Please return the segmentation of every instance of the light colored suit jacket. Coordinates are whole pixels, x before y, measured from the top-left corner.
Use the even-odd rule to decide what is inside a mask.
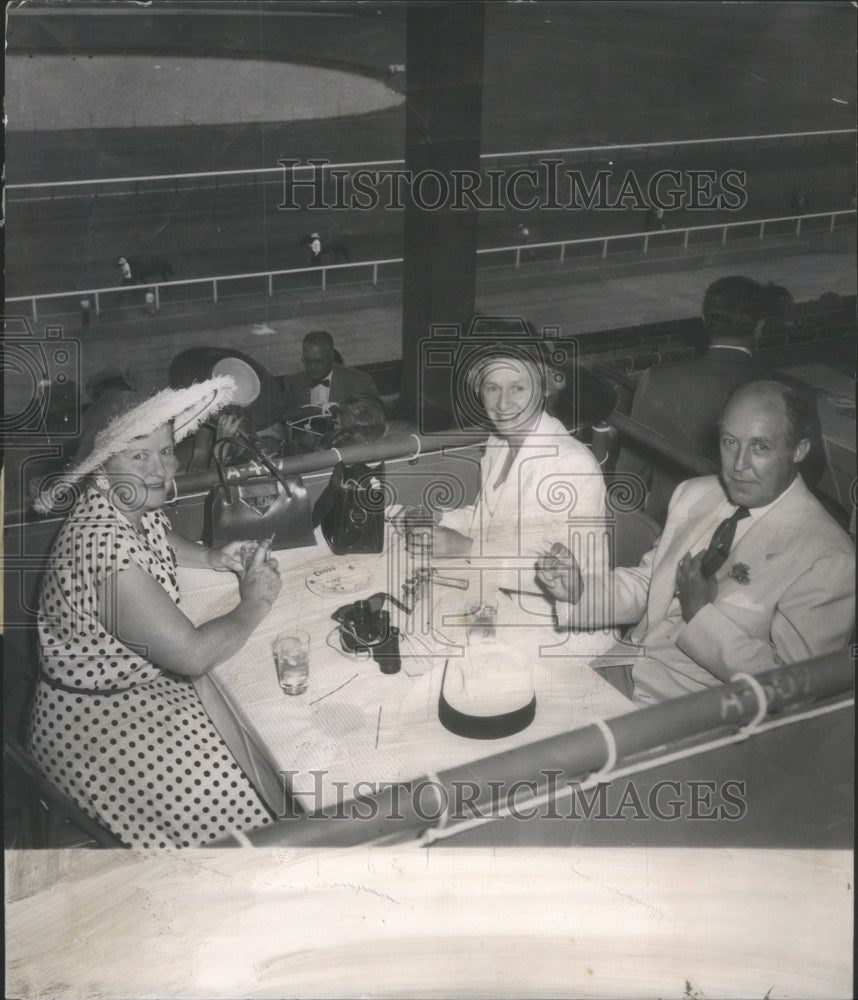
[[[558,605],[558,617],[589,624],[636,624],[626,642],[611,651],[611,659],[594,665],[634,663],[635,700],[656,701],[713,686],[740,672],[752,673],[844,649],[853,628],[855,555],[852,542],[810,493],[801,478],[739,538],[716,577],[718,592],[715,601],[703,607],[689,622],[683,622],[675,595],[677,564],[686,552],[696,553],[706,546],[716,526],[734,510],[716,476],[691,479],[678,487],[673,496],[663,534],[637,568],[619,568],[600,579],[591,572],[585,576],[585,592],[578,606]]]
[[[445,512],[439,523],[474,539],[471,556],[496,557],[510,568],[517,563],[527,572],[529,589],[533,589],[533,564],[538,554],[556,540],[575,545],[575,535],[595,530],[602,534],[605,522],[605,487],[600,467],[588,448],[573,438],[559,420],[543,412],[534,429],[524,440],[508,472],[505,482],[495,491],[494,486],[510,449],[504,438],[492,434],[488,439],[480,465],[481,479],[480,491],[475,504]],[[518,580],[509,580],[503,585],[518,587]]]
[[[378,390],[369,374],[342,365],[334,364],[331,375],[331,384],[329,394],[329,402],[340,403],[351,396],[360,393],[378,396]],[[310,395],[311,389],[309,377],[305,371],[299,371],[286,376],[284,380],[284,388],[287,399],[286,410],[310,405],[311,400]]]

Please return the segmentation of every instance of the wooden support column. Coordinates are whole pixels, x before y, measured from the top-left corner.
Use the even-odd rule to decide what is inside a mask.
[[[465,331],[474,313],[478,214],[474,208],[452,209],[455,193],[454,171],[479,171],[485,10],[483,2],[445,2],[412,2],[407,9],[406,67],[406,138],[405,165],[413,184],[408,186],[403,231],[404,276],[402,341],[403,373],[400,412],[403,418],[416,421],[423,431],[452,426],[449,366],[427,363],[426,343],[434,326],[458,327]],[[450,193],[436,209],[431,207],[448,188]],[[443,177],[436,179],[428,171],[436,171]]]

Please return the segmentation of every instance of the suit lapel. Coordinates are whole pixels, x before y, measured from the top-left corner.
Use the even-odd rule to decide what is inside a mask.
[[[676,569],[683,556],[690,550],[698,550],[707,544],[716,527],[733,510],[720,484],[716,481],[713,487],[691,503],[685,512],[677,510],[674,515],[678,523],[671,538],[667,540],[665,549],[659,558],[658,571],[653,574],[648,604],[648,612],[651,623],[664,618],[673,599],[676,587]]]
[[[752,525],[736,544],[718,575],[719,595],[722,587],[725,595],[747,585],[737,582],[729,575],[734,565],[741,564],[747,566],[750,580],[763,571],[767,560],[794,544],[796,531],[808,517],[811,497],[800,478],[791,490],[773,509]]]

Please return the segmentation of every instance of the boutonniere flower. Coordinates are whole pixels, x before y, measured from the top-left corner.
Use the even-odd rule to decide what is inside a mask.
[[[734,580],[739,584],[746,585],[750,583],[750,578],[749,565],[742,563],[734,563],[729,571],[728,577]]]

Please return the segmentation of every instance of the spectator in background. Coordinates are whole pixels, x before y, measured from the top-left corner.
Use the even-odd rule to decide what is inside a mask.
[[[344,365],[336,360],[337,355],[331,335],[326,331],[312,331],[304,337],[302,348],[303,371],[286,375],[282,380],[287,411],[312,405],[326,411],[332,404],[339,404],[349,397],[358,394],[379,395],[370,375]]]
[[[636,387],[630,417],[665,438],[705,457],[717,468],[718,458],[718,438],[717,419],[731,391],[740,384],[749,380],[774,377],[784,381],[792,381],[768,370],[754,360],[754,350],[765,328],[788,326],[794,320],[794,304],[787,289],[770,284],[765,286],[746,276],[729,276],[717,280],[707,288],[703,302],[703,321],[709,344],[705,355],[692,361],[646,369]],[[648,490],[647,513],[660,523],[664,524],[669,500],[676,486],[686,476],[669,470],[664,461],[659,462],[643,451],[627,446],[621,450],[616,470],[640,475]],[[802,475],[809,486],[816,486],[824,468],[824,452],[818,426],[813,433],[810,453],[801,466]],[[812,391],[798,383],[806,392]]]
[[[332,432],[326,437],[323,447],[340,448],[351,445],[365,444],[382,440],[389,440],[398,436],[409,436],[416,433],[416,427],[405,421],[388,421],[380,398],[371,394],[356,394],[343,401],[338,407],[334,419]]]
[[[113,367],[109,367],[98,372],[88,379],[85,387],[90,400],[94,402],[106,392],[115,390],[122,391],[133,391],[137,388],[136,383],[128,371],[122,371]]]
[[[215,440],[244,434],[268,454],[279,455],[283,434],[279,419],[286,399],[278,381],[261,363],[233,348],[205,347],[187,348],[174,357],[169,368],[169,383],[172,388],[183,388],[227,371],[224,366],[231,362],[238,362],[237,368],[250,380],[246,385],[237,371],[229,374],[242,381],[239,404],[233,404],[222,409],[218,416],[206,422],[178,452],[181,472],[197,472],[209,467]],[[229,448],[224,456],[227,462],[245,460],[246,456],[238,449]]]

